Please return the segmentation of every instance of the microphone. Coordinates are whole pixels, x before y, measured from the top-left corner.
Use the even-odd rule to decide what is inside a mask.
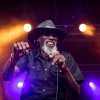
[[[53,58],[56,54],[59,54],[59,52],[60,51],[56,50],[51,54],[49,54],[49,58]]]
[[[53,60],[55,55],[60,53],[58,52],[60,51],[56,50],[51,54],[49,54],[49,57],[52,61],[52,65],[54,65]],[[60,62],[58,61],[54,64],[58,64]]]

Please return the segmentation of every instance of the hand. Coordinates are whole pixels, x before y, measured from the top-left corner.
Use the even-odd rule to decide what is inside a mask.
[[[57,63],[59,68],[64,72],[67,72],[68,70],[67,66],[66,65],[66,61],[65,57],[61,54],[57,54],[53,56],[52,59],[52,65],[53,65]]]
[[[28,42],[25,42],[21,41],[23,42],[18,42],[13,44],[13,50],[11,56],[13,59],[18,59],[22,56],[28,52],[29,52],[28,48],[29,50],[29,46]]]

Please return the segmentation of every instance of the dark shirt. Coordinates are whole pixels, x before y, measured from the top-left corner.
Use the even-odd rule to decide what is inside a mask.
[[[39,51],[30,51],[27,55],[23,56],[17,63],[16,65],[18,66],[22,74],[25,71],[27,71],[27,75],[25,79],[23,88],[22,89],[21,96],[21,100],[57,100],[67,100],[67,96],[66,96],[68,88],[68,83],[64,76],[62,72],[59,68],[57,64],[53,65],[50,63],[52,62],[51,59],[44,59],[41,55]],[[60,53],[65,56],[66,60],[67,66],[69,69],[71,73],[77,82],[81,82],[83,80],[83,76],[82,73],[79,68],[77,64],[71,55],[71,54],[63,52]]]

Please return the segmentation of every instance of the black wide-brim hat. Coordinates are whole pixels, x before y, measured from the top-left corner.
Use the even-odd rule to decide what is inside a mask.
[[[66,36],[66,34],[67,34],[65,30],[61,29],[55,27],[54,22],[53,24],[52,20],[47,20],[41,23],[35,28],[31,30],[28,34],[28,40],[32,43],[34,43],[34,40],[37,40],[40,36],[44,35],[49,36],[51,35],[58,38],[58,41],[62,41]]]

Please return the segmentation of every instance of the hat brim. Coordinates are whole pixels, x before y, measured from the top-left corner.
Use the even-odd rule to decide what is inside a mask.
[[[67,35],[66,31],[58,28],[34,28],[36,29],[32,29],[28,34],[28,40],[32,43],[34,43],[34,40],[37,40],[40,36],[45,35],[47,36],[52,35],[58,38],[58,41],[62,41],[66,36]]]

